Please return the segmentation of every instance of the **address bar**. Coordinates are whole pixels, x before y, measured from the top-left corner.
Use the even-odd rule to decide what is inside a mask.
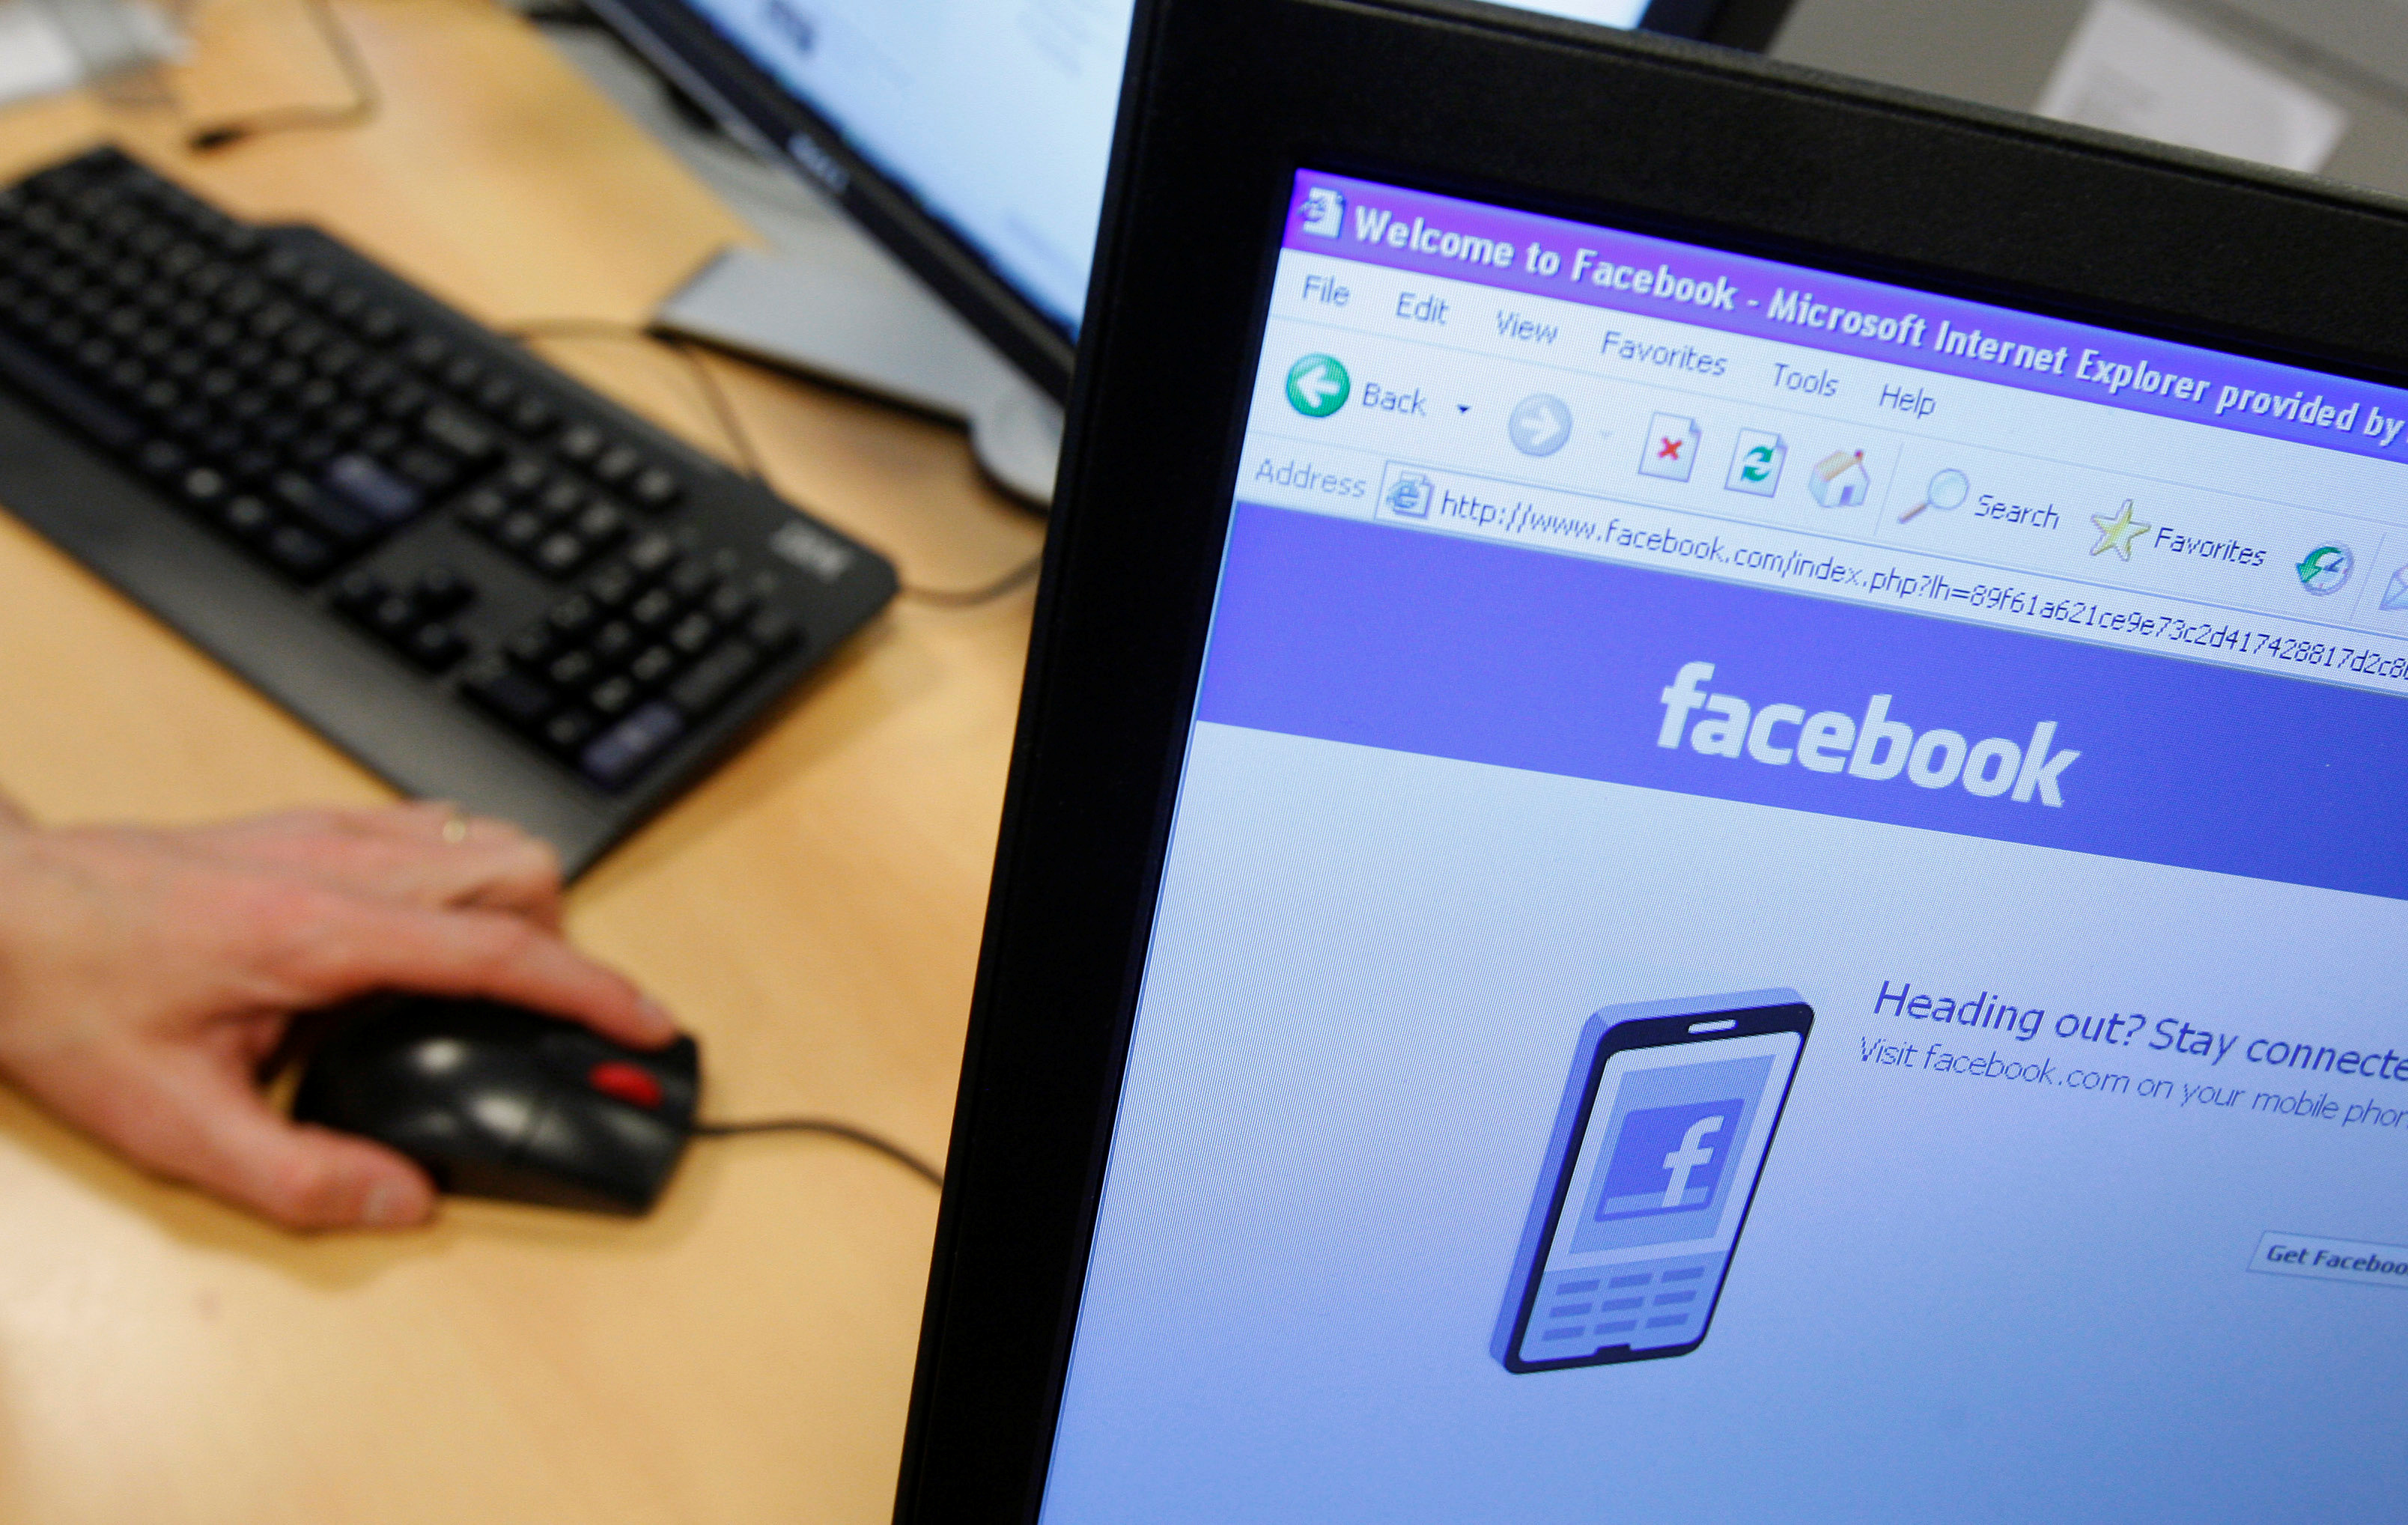
[[[2278,616],[2245,614],[2157,595],[2112,591],[2049,575],[1995,569],[1775,526],[1729,523],[1704,516],[1595,494],[1536,487],[1440,467],[1390,460],[1384,466],[1373,515],[1378,521],[1772,587],[1781,587],[2178,655],[2198,656],[2280,674],[2318,677],[2392,692],[2408,692],[2408,645],[2349,634]]]

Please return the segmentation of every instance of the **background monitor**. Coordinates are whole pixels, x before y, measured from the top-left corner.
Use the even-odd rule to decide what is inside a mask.
[[[1029,498],[1049,496],[1060,399],[1068,395],[1117,103],[1132,0],[591,0],[601,19],[734,135],[769,160],[810,180],[953,311],[951,316],[914,311],[896,291],[831,292],[825,279],[750,252],[730,253],[663,310],[666,324],[970,421],[982,463]],[[1761,50],[1778,27],[1790,0],[1532,0],[1524,9]]]

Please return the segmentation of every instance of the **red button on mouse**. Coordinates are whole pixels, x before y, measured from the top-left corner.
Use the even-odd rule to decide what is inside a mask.
[[[645,1069],[626,1062],[605,1062],[595,1064],[588,1074],[589,1084],[596,1090],[638,1107],[655,1110],[664,1101],[664,1092],[659,1081]]]

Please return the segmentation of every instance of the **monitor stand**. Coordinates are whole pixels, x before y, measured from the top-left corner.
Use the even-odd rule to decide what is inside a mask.
[[[772,166],[718,132],[695,123],[672,105],[660,79],[606,33],[588,27],[551,25],[543,29],[556,49],[710,187],[770,247],[725,249],[655,310],[652,326],[811,375],[967,425],[976,461],[1000,486],[1038,506],[1050,505],[1062,428],[1062,409],[911,274],[799,178]]]

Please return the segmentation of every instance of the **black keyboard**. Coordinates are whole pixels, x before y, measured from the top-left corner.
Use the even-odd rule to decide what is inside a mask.
[[[234,221],[113,149],[97,150],[0,190],[0,503],[402,790],[514,820],[552,842],[575,873],[671,798],[895,594],[896,575],[883,559],[468,321],[314,229]]]

